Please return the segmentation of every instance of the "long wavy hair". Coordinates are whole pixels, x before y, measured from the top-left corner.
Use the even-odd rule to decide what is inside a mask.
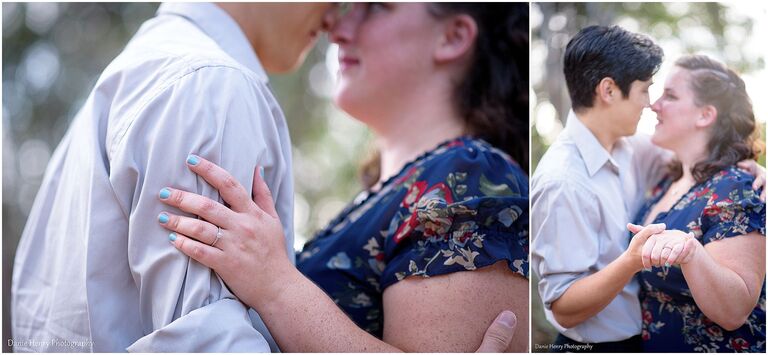
[[[700,106],[711,105],[717,109],[717,118],[711,130],[711,136],[708,143],[709,154],[706,159],[693,165],[691,173],[693,177],[698,184],[710,179],[716,173],[745,159],[755,159],[764,147],[757,138],[756,124],[751,101],[747,94],[745,84],[738,74],[721,63],[704,55],[689,55],[676,60],[675,65],[690,71],[690,85],[693,90],[695,104]],[[677,180],[683,175],[682,164],[678,161],[673,161],[669,167],[673,179]]]
[[[528,19],[529,11],[527,3],[432,3],[427,5],[428,12],[437,19],[458,14],[466,14],[472,17],[478,26],[478,30],[471,62],[465,76],[455,87],[453,97],[457,110],[464,119],[471,134],[504,151],[527,172],[528,168],[528,132],[529,100],[528,96],[529,78],[529,24]],[[375,151],[367,162],[363,163],[360,172],[361,180],[364,186],[372,187],[380,178],[380,156]]]

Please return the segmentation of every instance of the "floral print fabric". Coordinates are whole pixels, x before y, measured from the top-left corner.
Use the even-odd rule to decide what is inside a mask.
[[[765,281],[757,304],[744,325],[733,331],[727,331],[706,317],[696,305],[679,266],[655,268],[640,273],[644,350],[651,352],[765,352]],[[734,168],[730,168],[715,175],[707,181],[692,188],[668,212],[659,214],[652,223],[665,223],[668,229],[676,229],[686,232],[693,232],[696,238],[704,245],[708,243],[757,231],[765,237],[765,204],[758,199],[759,193],[751,189],[753,178],[747,174]],[[672,183],[671,179],[666,178],[648,194],[649,200],[638,214],[637,222],[642,222]]]
[[[387,287],[408,277],[428,277],[460,271],[475,270],[503,260],[513,272],[528,278],[528,179],[522,169],[506,155],[481,140],[463,137],[442,144],[405,166],[401,172],[383,184],[378,192],[365,192],[311,241],[297,254],[297,267],[320,287],[363,329],[378,337],[382,337],[382,293]]]

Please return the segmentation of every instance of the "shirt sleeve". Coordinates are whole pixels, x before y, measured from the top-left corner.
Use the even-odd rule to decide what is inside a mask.
[[[692,223],[692,232],[702,237],[703,244],[731,237],[743,235],[756,231],[765,236],[766,215],[764,202],[760,201],[758,192],[754,191],[751,186],[754,178],[743,174],[729,174],[714,178],[717,182],[713,183],[713,188],[706,191],[702,197],[707,199],[701,215],[701,229],[697,230],[696,223]]]
[[[476,149],[456,148],[454,152],[445,153],[420,167],[405,185],[408,191],[399,203],[399,209],[390,224],[385,246],[386,265],[382,273],[382,289],[410,276],[428,277],[460,271],[475,270],[504,260],[510,269],[524,277],[528,278],[528,210],[527,179],[522,171],[497,153]]]
[[[197,193],[221,202],[218,192],[185,166],[187,156],[193,153],[208,159],[226,169],[247,189],[251,188],[254,165],[263,165],[268,175],[284,164],[275,150],[277,135],[273,116],[259,83],[240,70],[220,66],[200,68],[183,76],[157,95],[142,108],[125,131],[115,133],[110,166],[110,180],[129,218],[129,232],[127,245],[119,246],[127,249],[129,265],[138,294],[140,315],[144,335],[126,349],[132,352],[250,352],[269,351],[271,340],[263,323],[252,323],[246,306],[237,299],[213,271],[176,250],[168,241],[169,232],[157,223],[158,214],[163,211],[186,215],[181,211],[161,203],[157,196],[162,187],[171,187]],[[276,180],[267,175],[267,182]]]
[[[556,179],[547,181],[539,185],[533,183],[532,194],[532,216],[531,220],[533,237],[531,258],[534,271],[539,278],[538,289],[545,308],[550,309],[551,305],[577,280],[588,275],[595,270],[598,262],[600,244],[598,238],[601,221],[598,202],[585,188],[569,181]]]

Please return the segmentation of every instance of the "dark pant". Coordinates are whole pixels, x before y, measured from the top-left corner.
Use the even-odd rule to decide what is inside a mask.
[[[623,341],[596,343],[582,343],[569,338],[561,334],[558,334],[554,345],[549,352],[575,352],[598,353],[622,353],[631,352],[635,353],[642,352],[642,339],[640,335],[637,335]]]

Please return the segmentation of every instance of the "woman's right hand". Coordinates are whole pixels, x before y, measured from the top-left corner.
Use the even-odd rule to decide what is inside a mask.
[[[664,230],[652,234],[647,238],[643,244],[641,252],[641,257],[643,268],[648,269],[654,266],[659,267],[664,266],[668,267],[676,264],[680,265],[688,263],[692,258],[695,251],[695,244],[697,242],[692,233],[687,233],[677,230]],[[627,225],[631,232],[638,233],[651,226],[644,227],[632,224]]]

